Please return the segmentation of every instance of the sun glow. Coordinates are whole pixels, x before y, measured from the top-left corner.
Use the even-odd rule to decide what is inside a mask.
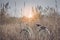
[[[28,18],[32,18],[33,15],[31,14],[29,14]]]
[[[28,18],[32,18],[33,17],[32,8],[30,7],[25,7],[23,11],[23,15]]]
[[[39,14],[37,10],[36,12],[36,9],[29,6],[30,7],[25,7],[23,10],[23,16],[22,20],[23,22],[34,23],[38,20],[39,20],[40,15]]]

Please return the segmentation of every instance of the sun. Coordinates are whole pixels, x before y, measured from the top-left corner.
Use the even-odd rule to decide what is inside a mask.
[[[28,18],[32,18],[33,16],[34,15],[30,14],[29,13]]]
[[[28,18],[32,18],[33,17],[32,8],[30,7],[25,7],[23,10],[23,15]]]
[[[22,17],[22,21],[25,22],[30,23],[28,24],[33,23],[34,23],[39,20],[40,20],[40,16],[38,12],[37,10],[36,12],[36,9],[29,6],[30,7],[27,7],[23,8],[23,15],[25,16]]]

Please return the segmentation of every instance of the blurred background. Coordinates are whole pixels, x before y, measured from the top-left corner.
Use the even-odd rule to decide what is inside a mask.
[[[60,0],[0,0],[0,40],[60,40]]]

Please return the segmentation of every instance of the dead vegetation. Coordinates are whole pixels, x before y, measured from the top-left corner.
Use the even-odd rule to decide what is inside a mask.
[[[49,9],[44,11],[46,13],[48,13],[48,16],[42,15],[41,14],[38,14],[41,15],[41,20],[39,15],[39,21],[37,21],[34,24],[29,24],[29,23],[26,24],[27,23],[21,22],[22,17],[21,19],[20,18],[19,19],[14,17],[10,17],[8,15],[6,15],[6,13],[7,11],[4,10],[7,9],[8,3],[6,4],[7,5],[2,7],[1,11],[0,11],[0,40],[60,40],[60,15],[55,11],[55,9],[53,10],[53,8],[48,8]],[[41,34],[39,32],[37,32],[39,28],[38,26],[36,26],[36,24],[42,25],[45,26],[46,28],[48,28],[49,31],[50,31],[50,35],[48,35],[48,33],[46,32],[46,35],[45,32],[41,32]],[[30,34],[29,33],[32,30],[33,33],[32,33],[33,34],[33,37],[29,37]],[[22,33],[19,32],[24,28],[25,29]],[[31,28],[30,31],[28,32],[29,29],[29,26]],[[25,27],[28,27],[27,30],[25,29]],[[35,15],[36,17],[37,15]],[[39,12],[42,13],[42,12]],[[31,26],[33,26],[31,27]],[[52,11],[51,11],[52,10]],[[26,30],[26,31],[25,31]],[[43,34],[42,34],[43,33]]]

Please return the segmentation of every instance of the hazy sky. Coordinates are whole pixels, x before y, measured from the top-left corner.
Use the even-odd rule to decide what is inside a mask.
[[[23,9],[24,7],[24,1],[26,4],[26,6],[31,6],[42,5],[44,7],[48,6],[53,7],[55,7],[55,0],[5,0],[0,0],[0,9],[1,7],[1,3],[5,3],[9,1],[10,10],[9,8],[9,10],[11,15],[14,16],[21,16],[20,13],[22,12],[20,12],[22,7]],[[57,2],[58,6],[58,10],[60,11],[60,0],[57,0],[58,4]],[[16,1],[16,14],[14,13],[15,9],[15,1]]]

